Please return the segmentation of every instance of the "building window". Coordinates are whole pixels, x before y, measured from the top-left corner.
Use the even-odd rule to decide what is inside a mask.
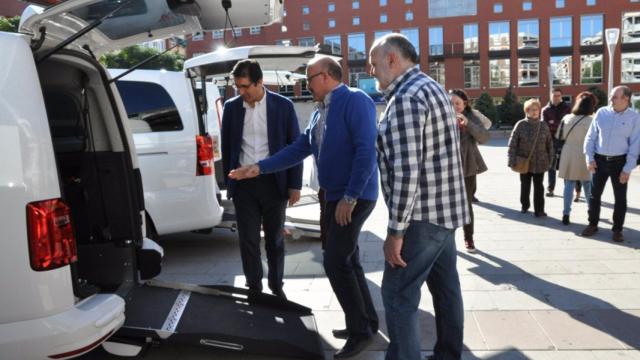
[[[310,28],[310,23],[308,21],[304,21],[303,24],[303,30],[305,31],[309,31],[311,27]]]
[[[413,4],[413,0],[405,0],[404,3],[407,4]]]
[[[309,6],[303,6],[302,9],[302,13],[303,15],[307,15],[310,14],[310,10]]]
[[[329,19],[328,22],[328,27],[331,28],[335,28],[336,24],[336,23],[335,19]]]
[[[392,31],[384,30],[382,31],[376,31],[374,34],[374,41],[379,39],[380,38],[391,33],[392,33]]]
[[[596,4],[596,0],[586,0],[586,5],[589,6],[595,6]]]
[[[212,38],[215,39],[223,39],[224,35],[224,31],[222,30],[216,30],[212,31]]]
[[[298,42],[299,46],[313,46],[317,43],[315,43],[315,38],[313,37],[302,37],[304,38],[299,38]]]
[[[564,8],[565,6],[565,0],[556,0],[555,4],[556,8]]]
[[[535,87],[539,86],[539,58],[518,58],[518,85],[521,87]]]
[[[387,23],[388,17],[387,19],[387,15],[388,14],[385,13],[381,14],[379,19],[380,21],[380,23]]]
[[[477,0],[428,0],[428,14],[429,18],[441,18],[463,16],[473,16],[477,15]]]
[[[640,42],[640,12],[627,12],[622,14],[622,43],[631,43]]]
[[[568,47],[572,46],[572,21],[571,17],[558,17],[556,18],[552,18],[550,22],[550,47]]]
[[[429,76],[432,78],[444,87],[445,85],[445,66],[444,62],[430,62],[429,65]]]
[[[353,33],[348,35],[348,60],[359,60],[366,59],[365,33]]]
[[[580,77],[581,84],[589,84],[602,83],[602,54],[598,55],[582,55],[581,58],[580,68],[581,72]]]
[[[341,47],[341,39],[339,35],[334,35],[332,36],[325,36],[324,40],[324,44],[329,45],[331,49],[331,53],[335,55],[340,55],[342,54]]]
[[[490,79],[490,84],[489,84],[491,88],[504,88],[509,87],[510,83],[510,59],[493,59],[489,61]]]
[[[464,53],[479,53],[478,38],[478,24],[465,24],[463,28],[464,38]]]
[[[622,53],[621,58],[621,83],[640,83],[640,52],[633,52],[631,53]]]
[[[194,34],[193,34],[191,38],[192,41],[202,41],[204,38],[204,34],[202,32],[198,32]]]
[[[419,32],[418,28],[411,28],[409,29],[402,29],[401,28],[400,33],[407,37],[415,49],[416,53],[418,54],[420,53],[419,48]]]
[[[360,25],[360,17],[356,17],[358,16],[352,18],[352,25],[356,26]]]
[[[387,6],[387,0],[379,0],[379,5],[382,7]]]
[[[503,11],[503,7],[502,3],[495,3],[493,7],[494,14],[495,13],[502,13]]]
[[[350,67],[349,70],[349,86],[354,87],[358,87],[360,78],[366,78],[370,76],[365,72],[365,68],[359,67]]]
[[[359,0],[355,0],[353,1],[352,2],[352,9],[359,9],[360,7],[360,2]]]
[[[551,72],[553,79],[553,86],[560,85],[571,85],[572,81],[572,56],[552,56],[550,59]]]
[[[429,55],[444,55],[443,36],[443,27],[429,27]]]
[[[510,45],[509,36],[509,22],[489,22],[489,50],[492,51],[509,50]]]
[[[532,9],[532,2],[530,1],[525,1],[522,3],[522,7],[523,11],[531,11]]]
[[[292,43],[290,39],[283,39],[279,40],[276,40],[275,43],[276,45],[285,46],[291,46]]]
[[[243,32],[241,28],[237,28],[233,30],[234,36],[237,37],[241,37]]]
[[[464,63],[464,88],[480,88],[480,64],[479,60],[465,60]]]
[[[250,35],[256,35],[261,33],[261,27],[259,26],[253,26],[251,27],[250,28]]]
[[[407,11],[405,14],[405,20],[408,21],[413,21],[414,18],[413,13],[412,11]]]
[[[328,12],[335,12],[335,3],[329,3],[328,6]]]
[[[537,19],[533,19],[529,20],[518,20],[518,49],[524,49],[539,48],[539,23]]]
[[[581,18],[581,45],[599,45],[603,44],[603,15],[582,15]]]

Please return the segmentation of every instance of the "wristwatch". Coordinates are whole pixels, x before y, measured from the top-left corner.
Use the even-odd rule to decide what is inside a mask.
[[[357,199],[353,197],[346,195],[344,195],[343,198],[344,201],[348,204],[352,206],[355,206],[357,203]]]

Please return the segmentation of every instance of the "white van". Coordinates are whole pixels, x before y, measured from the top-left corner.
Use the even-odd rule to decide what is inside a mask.
[[[0,263],[0,359],[67,359],[83,354],[108,340],[107,350],[124,355],[136,355],[148,341],[172,340],[234,350],[290,355],[314,359],[323,357],[310,309],[270,296],[248,298],[241,289],[141,283],[139,279],[152,278],[160,271],[161,249],[144,237],[144,204],[140,174],[125,110],[116,87],[105,70],[91,55],[164,36],[201,31],[201,25],[211,29],[223,28],[224,16],[218,0],[128,0],[79,0],[57,1],[49,0],[45,3],[60,3],[46,9],[29,7],[23,15],[19,34],[0,33],[0,153],[0,190],[2,241]],[[257,0],[234,0],[233,22],[240,26],[259,25],[273,21],[273,12],[252,11]],[[272,0],[263,3],[275,12],[281,5]]]
[[[191,79],[181,72],[158,70],[136,70],[115,81],[120,93],[128,116],[140,167],[144,192],[145,207],[147,212],[147,231],[151,236],[212,228],[218,225],[222,218],[223,210],[218,201],[214,169],[212,160],[219,160],[219,137],[207,132],[197,107]],[[109,69],[111,76],[116,77],[123,74],[125,70]],[[213,153],[206,151],[206,147],[214,149]]]

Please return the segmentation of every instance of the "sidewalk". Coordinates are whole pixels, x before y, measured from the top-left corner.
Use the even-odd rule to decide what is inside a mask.
[[[475,205],[477,254],[471,255],[464,252],[461,229],[457,231],[458,264],[465,306],[465,359],[556,359],[569,360],[640,359],[640,225],[640,170],[633,172],[628,194],[629,206],[624,231],[626,242],[619,244],[612,242],[610,229],[613,198],[610,184],[605,190],[600,231],[593,239],[577,236],[587,223],[586,202],[573,203],[570,226],[561,225],[562,197],[545,198],[548,218],[538,219],[531,214],[520,214],[518,175],[506,167],[506,140],[502,137],[480,148],[490,170],[479,176],[477,196],[481,202]],[[181,234],[164,239],[166,261],[161,279],[206,284],[224,283],[239,286],[244,284],[235,232],[216,231],[211,235]],[[331,337],[331,329],[344,327],[342,312],[321,269],[322,253],[318,242],[302,239],[287,242],[285,289],[289,299],[310,307],[314,310],[328,359],[344,342]],[[371,291],[382,321],[381,330],[369,350],[354,360],[382,360],[388,342],[380,291],[383,266],[382,243],[386,233],[386,209],[381,199],[361,234],[360,249]],[[266,359],[170,345],[150,349],[147,359]],[[435,327],[430,295],[424,286],[420,314],[424,354],[429,354],[435,342]],[[97,351],[84,358],[107,359],[112,357]],[[556,193],[562,193],[561,181],[556,188]],[[311,209],[309,216],[316,216]]]

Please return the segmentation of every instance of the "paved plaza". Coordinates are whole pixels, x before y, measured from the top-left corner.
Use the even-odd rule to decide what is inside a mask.
[[[588,222],[585,198],[574,204],[569,227],[561,224],[562,197],[545,198],[547,218],[535,218],[532,213],[520,214],[518,175],[507,168],[506,139],[501,137],[480,148],[490,170],[478,177],[478,204],[474,205],[477,254],[465,253],[460,229],[456,235],[459,252],[458,263],[465,308],[465,351],[463,359],[494,359],[587,360],[640,359],[640,239],[640,168],[632,173],[628,194],[629,204],[624,233],[625,243],[611,242],[612,191],[609,183],[605,190],[600,231],[592,238],[584,238],[578,235]],[[163,238],[161,243],[165,250],[165,264],[160,279],[200,284],[226,284],[240,286],[244,284],[236,233],[216,229],[211,235],[179,234]],[[322,269],[322,252],[318,241],[304,238],[299,240],[287,240],[286,247],[285,291],[289,299],[313,309],[328,359],[345,342],[331,337],[331,329],[344,327],[343,314]],[[386,231],[386,209],[381,198],[360,236],[360,250],[370,288],[382,322],[381,328],[369,350],[354,360],[382,360],[388,341],[380,292],[380,287],[384,265],[382,246]],[[275,359],[166,344],[150,349],[144,359],[232,359],[260,360]],[[431,298],[425,285],[420,310],[424,355],[430,354],[435,341],[435,328]],[[87,359],[116,359],[99,349],[83,357]],[[318,210],[307,206],[309,218]],[[563,193],[561,179],[555,193]]]

